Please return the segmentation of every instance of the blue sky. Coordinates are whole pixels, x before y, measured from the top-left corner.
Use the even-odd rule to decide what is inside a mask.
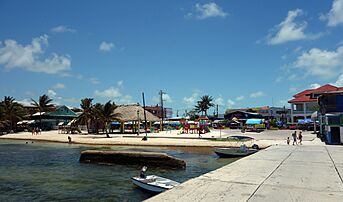
[[[299,0],[278,0],[251,1],[245,0],[199,1],[169,1],[165,0],[147,1],[48,1],[34,0],[30,1],[2,0],[0,16],[0,96],[10,95],[23,102],[28,101],[45,93],[54,99],[55,103],[71,106],[79,106],[80,98],[93,97],[97,103],[112,100],[118,103],[141,103],[141,93],[145,92],[147,104],[153,105],[158,103],[158,93],[160,89],[166,92],[165,105],[179,111],[190,110],[199,97],[206,94],[213,96],[221,112],[228,108],[267,106],[287,106],[287,101],[295,93],[305,89],[328,83],[343,86],[343,0],[325,1]]]

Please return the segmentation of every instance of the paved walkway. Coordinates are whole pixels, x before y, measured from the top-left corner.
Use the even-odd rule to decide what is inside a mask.
[[[188,181],[173,189],[147,200],[148,202],[161,201],[236,201],[306,201],[343,201],[343,146],[326,146],[315,141],[312,146],[311,144],[299,146],[286,146],[280,145],[270,147],[251,156],[239,160],[224,167]]]

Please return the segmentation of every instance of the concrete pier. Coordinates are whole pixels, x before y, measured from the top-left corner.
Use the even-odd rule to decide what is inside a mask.
[[[169,191],[165,192],[147,200],[148,202],[167,201],[236,201],[306,201],[343,201],[343,146],[329,146],[318,144],[320,145],[282,146],[272,146],[251,156],[246,157],[226,166],[196,178],[192,179]]]

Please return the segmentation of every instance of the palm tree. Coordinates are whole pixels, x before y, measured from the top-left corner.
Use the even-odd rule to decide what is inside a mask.
[[[106,133],[106,137],[109,138],[110,138],[109,132],[109,128],[110,124],[118,115],[119,114],[113,114],[113,112],[117,106],[113,102],[112,104],[111,100],[109,101],[103,105],[99,103],[96,103],[93,108],[93,114],[92,112],[93,117],[93,121],[95,122],[97,132],[98,134],[98,127],[101,122],[103,126]]]
[[[203,116],[203,112],[205,112],[206,117],[207,115],[207,111],[209,108],[214,106],[213,100],[212,96],[207,95],[203,95],[205,96],[202,96],[195,107],[195,109],[197,112],[201,112]]]
[[[39,109],[40,117],[40,129],[42,129],[42,117],[41,119],[42,112],[44,112],[52,108],[53,106],[53,104],[49,104],[53,101],[51,98],[50,99],[48,95],[44,94],[41,97],[40,95],[38,102],[31,98],[32,103],[31,103],[32,105],[37,107]]]
[[[88,134],[89,132],[89,122],[92,118],[92,110],[93,106],[92,104],[93,98],[85,98],[81,100],[80,108],[81,107],[83,111],[81,115],[79,116],[78,120],[86,124],[87,132]]]
[[[114,104],[116,103],[111,103],[111,100],[104,105],[103,104],[102,111],[102,118],[104,122],[106,129],[105,127],[106,133],[106,137],[110,138],[108,131],[110,123],[119,115],[112,112],[118,107]]]
[[[101,103],[97,103],[93,106],[91,114],[91,116],[92,121],[95,125],[96,132],[98,135],[99,131],[99,126],[102,121],[103,123],[103,105]]]
[[[14,98],[9,96],[5,96],[3,101],[0,102],[0,112],[1,116],[0,125],[3,127],[7,125],[8,127],[9,125],[9,129],[11,132],[14,128],[14,127],[18,121],[22,120],[26,113],[22,105],[16,102]]]

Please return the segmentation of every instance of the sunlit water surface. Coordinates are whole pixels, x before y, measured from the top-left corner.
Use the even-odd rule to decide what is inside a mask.
[[[45,143],[26,141],[18,141],[0,140],[0,201],[141,201],[150,197],[153,195],[142,190],[132,184],[130,177],[137,175],[140,169],[138,166],[116,165],[100,165],[79,163],[80,152],[89,149],[102,149],[164,152],[175,157],[186,160],[187,166],[186,170],[172,170],[150,167],[148,169],[147,174],[153,174],[165,177],[180,182],[196,177],[230,163],[238,159],[220,159],[214,154],[210,148],[200,148],[200,149],[168,147],[124,147],[120,146],[106,147],[99,147],[50,143]]]

